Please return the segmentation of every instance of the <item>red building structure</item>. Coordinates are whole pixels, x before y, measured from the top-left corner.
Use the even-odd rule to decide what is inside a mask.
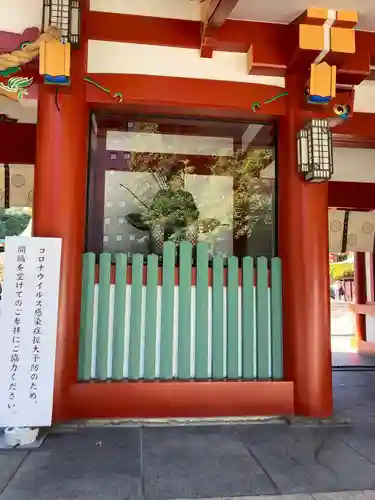
[[[355,33],[355,54],[342,54],[337,58],[338,84],[336,95],[324,106],[307,104],[306,91],[311,60],[307,65],[305,51],[299,47],[298,28],[308,3],[290,19],[288,9],[283,23],[270,21],[272,11],[255,16],[256,10],[246,8],[241,0],[213,0],[205,2],[206,9],[199,19],[200,6],[186,0],[167,2],[166,12],[157,10],[155,0],[144,1],[136,8],[126,1],[119,13],[110,0],[93,2],[94,11],[82,0],[80,46],[71,53],[71,85],[56,92],[55,86],[45,85],[32,69],[28,70],[39,83],[37,125],[0,124],[4,145],[1,161],[8,163],[35,163],[33,230],[35,236],[63,238],[55,386],[54,417],[55,422],[80,418],[155,417],[195,417],[293,414],[314,417],[328,417],[333,413],[330,337],[328,240],[328,207],[373,209],[372,185],[337,182],[310,183],[299,172],[296,135],[313,119],[337,118],[335,106],[348,106],[350,117],[332,129],[334,146],[372,149],[375,139],[375,114],[356,111],[356,86],[371,78],[375,55],[375,33],[358,29]],[[81,317],[82,257],[86,250],[88,204],[89,154],[93,157],[91,114],[97,118],[98,138],[100,143],[100,130],[119,130],[119,116],[130,122],[132,116],[182,118],[186,120],[201,119],[214,122],[271,124],[276,131],[275,137],[277,180],[277,255],[282,262],[283,380],[163,381],[77,381]],[[30,141],[29,147],[18,148],[19,131]],[[84,81],[87,75],[110,92]],[[120,104],[110,96],[119,91],[124,99]]]

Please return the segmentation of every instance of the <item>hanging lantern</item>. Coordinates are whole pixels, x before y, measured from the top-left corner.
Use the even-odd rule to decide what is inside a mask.
[[[70,49],[79,47],[80,37],[80,0],[43,0],[43,32],[52,26],[58,28],[60,32],[60,40],[50,40],[43,43],[40,48],[40,74],[44,76],[44,82],[48,84],[59,85],[70,85]]]
[[[297,159],[300,173],[306,174],[309,168],[308,153],[308,134],[307,130],[303,129],[297,134]]]
[[[50,40],[52,41],[47,41],[41,44],[39,55],[39,73],[44,76],[44,83],[58,85],[70,85],[70,43],[62,43],[58,40]]]
[[[61,35],[61,43],[70,43],[73,49],[79,47],[80,41],[80,0],[43,0],[43,31],[46,31],[51,25],[59,28]]]
[[[299,170],[304,176],[306,181],[317,182],[321,182],[328,181],[333,176],[333,158],[332,137],[327,120],[315,119],[304,129],[297,134],[297,148],[298,166]]]

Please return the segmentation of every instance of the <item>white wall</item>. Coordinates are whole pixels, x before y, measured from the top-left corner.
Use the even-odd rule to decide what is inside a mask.
[[[42,22],[42,10],[43,0],[0,0],[0,31],[4,31],[22,33],[26,28],[33,27],[41,28]]]
[[[184,136],[138,132],[108,131],[106,137],[106,149],[110,151],[154,152],[166,154],[194,155],[215,156],[233,156],[233,138],[217,137]]]
[[[334,174],[331,180],[333,181],[346,182],[362,182],[375,183],[375,149],[338,148],[334,148]],[[275,178],[275,166],[273,161],[262,173],[261,176],[265,178]]]
[[[354,112],[371,113],[375,113],[375,81],[369,81],[365,81],[355,88]]]
[[[368,314],[365,315],[366,321],[366,337],[367,341],[375,343],[375,317],[372,316]]]
[[[90,9],[94,11],[108,12],[112,13],[148,16],[163,18],[193,20],[200,21],[200,11],[199,0],[90,0]]]
[[[375,183],[375,149],[340,148],[334,148],[334,173],[332,181],[351,182],[364,182]]]
[[[88,46],[88,73],[130,74],[177,77],[255,83],[285,87],[285,79],[280,77],[248,75],[247,68],[247,55],[243,53],[216,51],[212,58],[201,58],[199,49],[193,49],[163,46],[90,40]]]

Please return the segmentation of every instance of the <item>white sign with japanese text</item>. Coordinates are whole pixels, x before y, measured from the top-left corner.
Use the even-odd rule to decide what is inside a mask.
[[[0,316],[0,427],[49,426],[52,420],[52,415],[57,323],[61,253],[61,239],[20,237],[7,237],[5,244],[4,279]]]

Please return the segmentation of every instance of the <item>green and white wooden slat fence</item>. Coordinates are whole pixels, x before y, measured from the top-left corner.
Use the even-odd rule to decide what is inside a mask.
[[[158,284],[159,271],[157,255],[148,255],[146,267],[146,283],[144,283],[143,255],[134,255],[132,261],[132,284],[127,284],[127,255],[116,254],[115,284],[111,284],[111,256],[106,253],[101,254],[99,264],[99,283],[95,285],[95,255],[87,252],[83,257],[82,301],[78,380],[91,380],[212,380],[256,380],[283,379],[282,352],[282,309],[281,264],[279,257],[271,259],[270,271],[266,257],[242,259],[242,286],[239,282],[238,258],[229,257],[225,270],[223,256],[214,256],[212,266],[212,284],[209,286],[208,247],[206,243],[198,243],[196,251],[196,283],[192,287],[192,245],[187,242],[180,243],[179,285],[175,285],[175,243],[167,242],[164,246],[162,285]]]

